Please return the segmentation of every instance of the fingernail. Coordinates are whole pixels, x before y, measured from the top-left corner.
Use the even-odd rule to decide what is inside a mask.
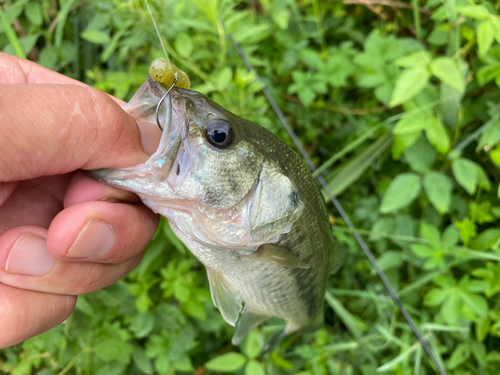
[[[34,276],[41,275],[48,272],[54,262],[54,259],[47,249],[46,240],[40,237],[30,234],[25,234],[18,239],[11,250],[7,259],[5,271],[10,273]]]
[[[66,257],[79,257],[92,258],[101,256],[108,252],[113,247],[115,240],[114,232],[111,226],[103,221],[95,220],[90,220],[80,232],[68,251]]]

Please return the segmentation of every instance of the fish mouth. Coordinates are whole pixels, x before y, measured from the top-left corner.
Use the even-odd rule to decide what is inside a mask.
[[[86,172],[89,176],[103,183],[138,193],[144,194],[144,182],[164,182],[167,178],[173,165],[182,141],[183,125],[186,121],[186,105],[181,93],[172,90],[160,105],[158,118],[163,130],[156,150],[145,163],[133,167],[118,169],[101,169]],[[160,100],[168,90],[164,86],[148,77],[130,101],[121,107],[128,113],[135,118],[139,126],[145,128],[148,132],[142,131],[142,135],[153,134],[157,138],[152,141],[157,143],[160,130],[156,121],[156,109]]]

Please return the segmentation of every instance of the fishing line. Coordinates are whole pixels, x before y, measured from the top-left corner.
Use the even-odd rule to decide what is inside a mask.
[[[149,4],[149,0],[145,0],[146,5],[150,16],[153,23],[158,37],[167,60],[169,60],[169,58],[164,44],[158,29],[157,24],[154,18],[151,10]]]
[[[373,254],[360,234],[358,233],[356,228],[338,200],[333,193],[321,174],[316,177],[327,194],[342,218],[349,228],[391,296],[402,314],[418,339],[420,343],[436,366],[441,375],[448,375],[436,357],[414,321],[411,315],[407,310],[385,274],[378,264]],[[229,39],[250,72],[254,73],[257,81],[263,85],[261,90],[272,108],[310,168],[312,173],[317,169],[314,163],[277,104],[260,76],[257,72],[240,45],[234,38],[231,33],[227,32],[225,22],[219,16],[219,19]]]

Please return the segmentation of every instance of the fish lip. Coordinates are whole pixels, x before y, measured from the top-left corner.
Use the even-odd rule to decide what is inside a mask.
[[[155,153],[146,161],[145,166],[147,173],[153,175],[157,181],[162,182],[166,180],[172,168],[182,141],[183,125],[186,120],[186,107],[182,95],[172,90],[161,105],[164,105],[166,110],[165,119],[163,130],[159,145]],[[155,90],[153,93],[161,99],[166,91],[165,87],[155,81],[150,86],[151,90]]]
[[[128,185],[126,181],[135,179],[162,182],[166,180],[172,168],[182,141],[183,125],[186,120],[186,108],[185,101],[182,94],[172,90],[161,105],[165,106],[165,119],[160,142],[156,150],[145,163],[128,168],[112,169],[101,169],[90,171],[86,171],[87,175],[101,182],[137,193],[145,194],[138,189],[134,189],[135,183]],[[155,98],[159,101],[168,90],[164,86],[149,77],[143,84],[144,88],[142,92],[147,91],[151,91],[147,96],[147,106],[151,109],[156,108],[156,104],[150,100]],[[141,106],[128,106],[128,103],[122,107],[134,117],[133,111]]]

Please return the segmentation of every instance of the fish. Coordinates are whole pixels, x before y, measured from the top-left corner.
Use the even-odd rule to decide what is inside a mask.
[[[304,162],[291,147],[270,131],[233,114],[199,92],[175,87],[165,99],[160,114],[164,124],[158,147],[145,164],[121,169],[102,169],[87,172],[91,177],[105,184],[136,193],[149,208],[167,218],[174,233],[206,267],[213,302],[227,323],[237,327],[231,342],[236,345],[257,326],[273,316],[285,320],[285,329],[271,337],[263,351],[269,350],[290,334],[312,332],[322,327],[324,319],[323,303],[328,276],[340,267],[343,261],[343,250],[334,236],[322,194]],[[168,90],[164,85],[148,77],[129,102],[122,107],[142,126],[158,129],[155,114],[158,103]]]

